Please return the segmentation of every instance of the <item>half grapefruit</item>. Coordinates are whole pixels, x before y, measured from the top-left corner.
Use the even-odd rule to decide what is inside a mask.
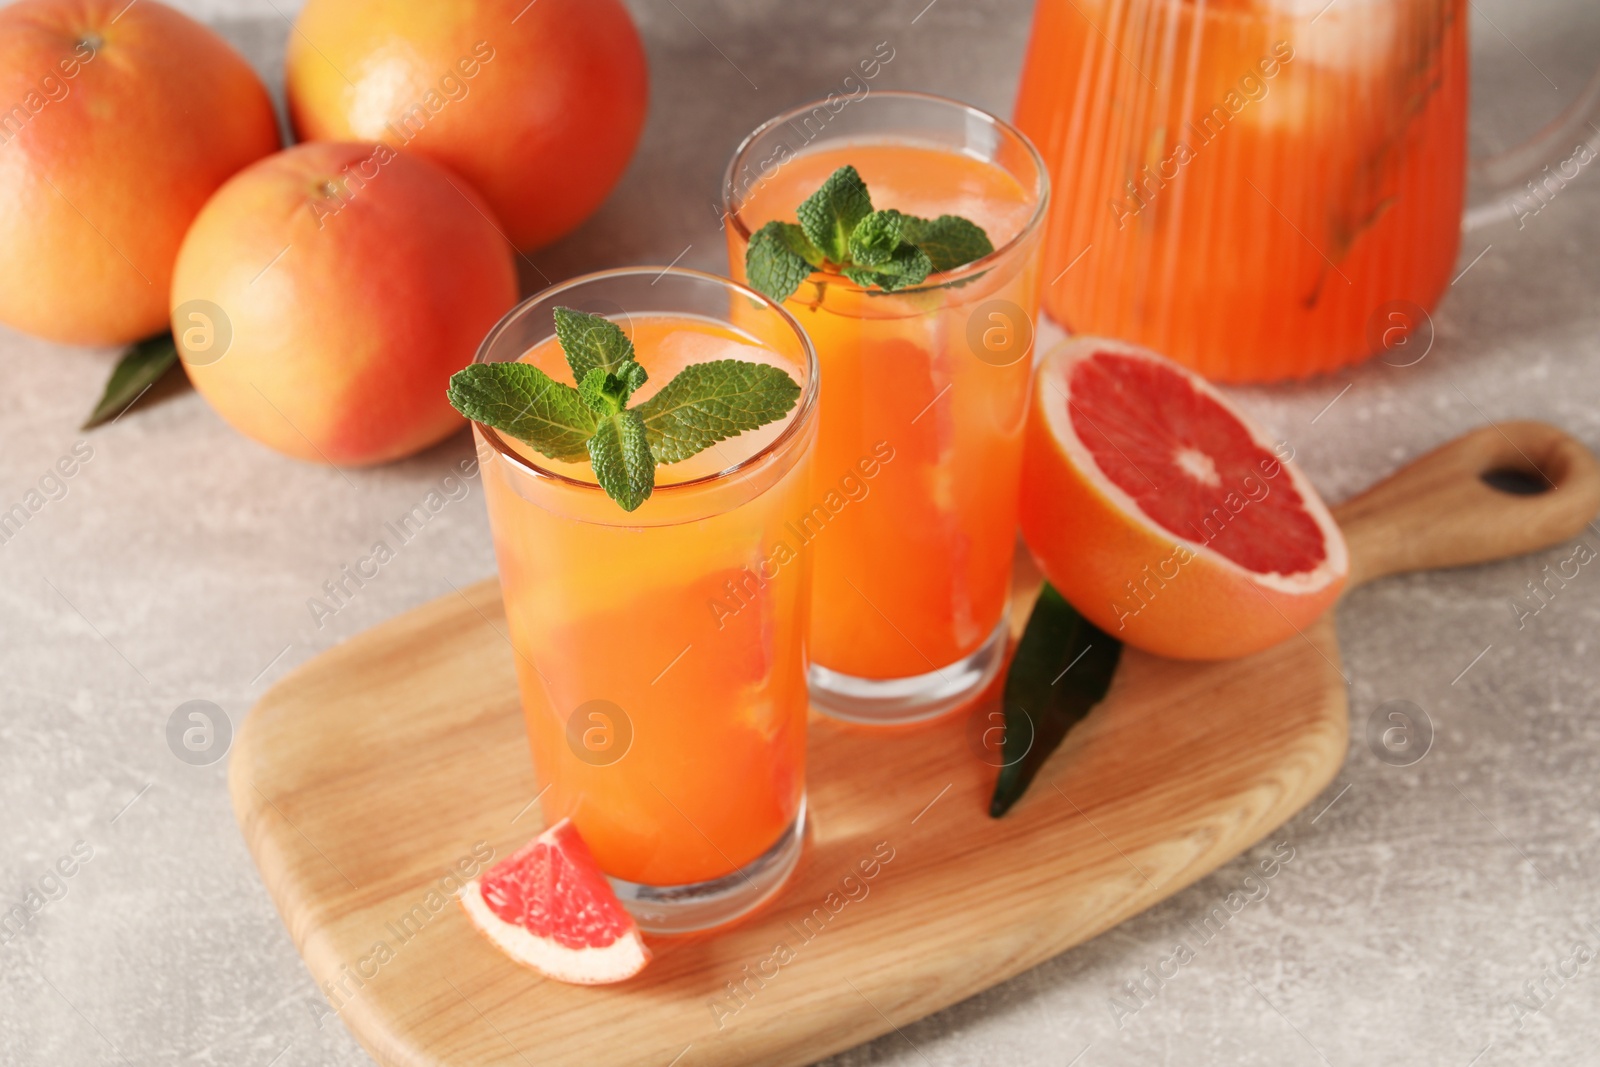
[[[463,887],[459,898],[471,921],[488,939],[511,958],[551,978],[572,984],[603,984],[621,981],[638,973],[651,957],[631,915],[624,909],[570,820],[563,819],[512,855]]]
[[[1341,532],[1314,489],[1273,441],[1203,379],[1150,351],[1110,339],[1078,338],[1060,345],[1039,365],[1028,423],[1021,496],[1021,532],[1048,579],[1092,622],[1129,645],[1178,659],[1219,659],[1248,655],[1290,637],[1320,616],[1336,599],[1348,575],[1348,553]]]

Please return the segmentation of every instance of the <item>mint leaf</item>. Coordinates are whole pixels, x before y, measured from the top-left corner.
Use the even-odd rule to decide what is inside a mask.
[[[902,241],[887,262],[871,268],[845,267],[842,272],[850,280],[864,289],[876,285],[887,293],[923,284],[932,270],[932,264],[927,255],[914,245]]]
[[[750,286],[780,304],[794,293],[810,274],[812,269],[803,256],[795,250],[789,230],[795,231],[808,247],[810,243],[796,224],[772,221],[752,235],[745,254],[746,275]]]
[[[634,360],[633,344],[616,323],[602,316],[557,306],[553,311],[557,337],[571,369],[575,383],[581,383],[591,370],[597,368],[614,373],[625,363]]]
[[[867,267],[875,267],[889,262],[901,241],[903,223],[908,217],[893,209],[876,211],[861,221],[850,235],[849,244],[849,255],[854,264]]]
[[[577,389],[554,380],[532,364],[521,362],[473,364],[452,375],[446,395],[454,408],[468,418],[516,437],[550,458],[566,461],[582,460],[586,454],[585,443],[595,431],[598,418],[581,400]]]
[[[598,367],[591,369],[584,377],[578,388],[579,399],[600,418],[608,417],[624,409],[632,392],[647,380],[647,374],[640,364],[631,360],[621,366],[621,374],[614,374]]]
[[[620,395],[623,388],[617,376],[597,367],[588,372],[578,387],[579,398],[590,411],[601,418],[606,418],[622,410],[624,406]]]
[[[798,207],[797,216],[805,235],[827,260],[841,264],[848,261],[849,237],[859,223],[872,213],[873,209],[867,189],[855,168],[847,165],[835,171],[811,197]]]
[[[985,231],[974,223],[962,217],[946,214],[931,221],[907,215],[900,236],[920,249],[928,256],[934,271],[947,271],[991,254],[995,250]]]
[[[648,381],[648,374],[643,366],[634,361],[630,360],[618,369],[617,376],[625,391],[622,395],[622,400],[625,405],[631,394]]]
[[[802,227],[795,223],[775,222],[767,225],[778,227],[777,231],[792,252],[798,255],[813,269],[823,268],[827,261],[823,253],[809,238]]]
[[[903,241],[895,250],[890,262],[879,267],[880,273],[887,274],[895,281],[893,285],[881,283],[887,289],[903,288],[922,284],[933,270],[933,265],[927,254],[915,245]]]
[[[694,364],[683,370],[655,395],[634,410],[642,417],[652,452],[659,462],[669,463],[688,458],[718,442],[784,417],[795,405],[801,388],[783,369],[774,366],[727,359]]]
[[[164,376],[180,360],[171,333],[164,333],[135,343],[125,351],[106,383],[102,397],[80,429],[87,430],[114,419],[131,406]]]
[[[878,285],[882,278],[878,272],[871,268],[847,266],[840,269],[841,273],[849,280],[863,289],[869,289]]]
[[[639,410],[621,410],[601,421],[586,445],[598,483],[604,491],[626,511],[632,512],[648,499],[653,490],[655,461],[648,443],[646,429]]]

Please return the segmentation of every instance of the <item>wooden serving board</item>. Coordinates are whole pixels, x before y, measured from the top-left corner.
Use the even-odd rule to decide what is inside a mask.
[[[811,835],[800,867],[776,900],[738,926],[695,938],[653,939],[656,959],[636,980],[610,987],[566,987],[513,964],[474,931],[448,892],[457,863],[507,855],[541,828],[497,584],[490,580],[394,619],[320,656],[274,686],[244,723],[230,760],[230,787],[239,824],[286,925],[337,1015],[382,1065],[673,1064],[805,1064],[952,1004],[1084,941],[1185,887],[1263,838],[1319,793],[1340,768],[1348,744],[1345,690],[1331,618],[1265,653],[1231,663],[1182,663],[1127,651],[1107,700],[1071,734],[1009,816],[993,821],[985,812],[996,773],[968,740],[969,713],[919,728],[877,732],[812,716],[808,773]],[[1573,537],[1600,506],[1600,468],[1579,443],[1540,423],[1512,423],[1482,429],[1431,454],[1335,512],[1349,539],[1356,583],[1401,570],[1467,564],[1540,548]],[[1502,467],[1548,478],[1554,491],[1520,497],[1491,490],[1478,475]],[[1016,624],[1025,616],[1037,579],[1020,574]]]

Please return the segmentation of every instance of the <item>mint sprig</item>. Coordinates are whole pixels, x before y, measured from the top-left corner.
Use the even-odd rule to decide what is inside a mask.
[[[974,223],[960,216],[946,214],[930,221],[908,216],[901,235],[904,240],[914,245],[928,255],[935,271],[946,271],[984,257],[995,251],[985,231]]]
[[[597,415],[582,400],[577,389],[554,380],[533,365],[520,362],[469,365],[451,378],[447,395],[452,406],[468,417],[525,441],[549,458],[565,461],[581,460],[587,456],[586,444],[598,425]]]
[[[780,367],[731,359],[689,365],[637,408],[627,406],[633,393],[646,383],[649,374],[635,359],[633,344],[613,320],[560,306],[554,309],[557,338],[577,386],[560,383],[529,363],[518,361],[469,365],[451,378],[447,397],[462,415],[522,440],[548,458],[571,462],[588,459],[603,490],[629,513],[637,509],[653,493],[656,464],[682,461],[721,441],[783,418],[797,403],[801,387]]]
[[[745,264],[748,282],[754,288],[780,303],[795,292],[811,273],[825,265],[825,259],[811,243],[797,224],[772,220],[753,234],[746,250]]]
[[[837,263],[846,262],[849,238],[857,226],[873,213],[873,207],[866,185],[852,166],[845,166],[838,169],[825,180],[822,186],[797,208],[797,216],[806,236],[827,259]]]
[[[642,419],[650,448],[660,463],[679,462],[720,441],[780,418],[796,404],[801,387],[781,369],[768,365],[728,359],[694,364],[686,368],[635,410]]]
[[[563,307],[556,307],[553,312],[557,338],[576,381],[580,383],[596,368],[615,373],[634,359],[631,341],[613,320]]]
[[[654,468],[656,462],[649,447],[643,421],[638,411],[623,409],[602,420],[594,434],[587,443],[587,449],[596,478],[603,489],[628,512],[636,510],[652,493],[654,486]]]
[[[771,221],[752,235],[745,254],[746,275],[751,286],[779,303],[791,296],[815,269],[838,273],[860,286],[889,292],[920,285],[933,273],[951,270],[989,255],[995,250],[983,228],[962,217],[948,214],[929,221],[891,209],[874,210],[868,189],[852,165],[837,169],[816,192],[797,208],[798,223]]]

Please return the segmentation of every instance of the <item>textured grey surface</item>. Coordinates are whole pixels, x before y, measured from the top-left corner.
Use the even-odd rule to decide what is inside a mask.
[[[230,432],[194,394],[181,390],[86,438],[94,456],[0,553],[0,905],[20,901],[78,841],[94,851],[22,933],[0,948],[0,1064],[215,1064],[287,1067],[368,1062],[338,1022],[317,1023],[319,997],[257,878],[229,812],[223,763],[194,767],[175,760],[164,738],[169,715],[188,699],[215,700],[236,722],[276,677],[346,637],[493,571],[480,494],[450,503],[348,607],[318,628],[305,602],[470,452],[464,435],[400,465],[346,475],[281,459]],[[1265,847],[1109,934],[988,992],[829,1062],[845,1064],[1579,1064],[1600,1062],[1600,962],[1573,958],[1574,940],[1600,951],[1600,850],[1600,697],[1596,696],[1600,569],[1591,564],[1521,630],[1509,602],[1565,549],[1476,569],[1396,578],[1353,594],[1339,612],[1354,724],[1348,763],[1328,792],[1275,836],[1295,857],[1219,935],[1201,947],[1190,926],[1241,885]],[[723,253],[713,205],[719,172],[739,136],[773,111],[830,90],[880,40],[896,49],[880,85],[933,89],[1007,112],[1026,31],[1027,2],[914,1],[879,4],[637,0],[653,66],[652,114],[641,152],[615,196],[591,224],[523,269],[525,284],[604,266],[673,260],[720,270]],[[1442,303],[1435,350],[1415,368],[1374,365],[1300,386],[1240,391],[1240,400],[1289,442],[1324,493],[1337,500],[1486,417],[1548,418],[1600,449],[1600,179],[1587,170],[1522,230],[1508,223],[1466,235],[1461,267],[1491,244]],[[1600,49],[1600,12],[1587,0],[1524,6],[1478,4],[1475,144],[1502,147],[1572,94]],[[0,330],[0,507],[18,500],[73,443],[114,353],[60,347]],[[211,0],[189,5],[245,48],[276,89],[289,4]],[[1422,706],[1437,731],[1432,751],[1414,767],[1386,766],[1364,745],[1363,727],[1375,707],[1402,698]],[[1112,1002],[1185,939],[1195,957],[1120,1025]],[[1543,1010],[1517,1018],[1530,983],[1544,983]]]

